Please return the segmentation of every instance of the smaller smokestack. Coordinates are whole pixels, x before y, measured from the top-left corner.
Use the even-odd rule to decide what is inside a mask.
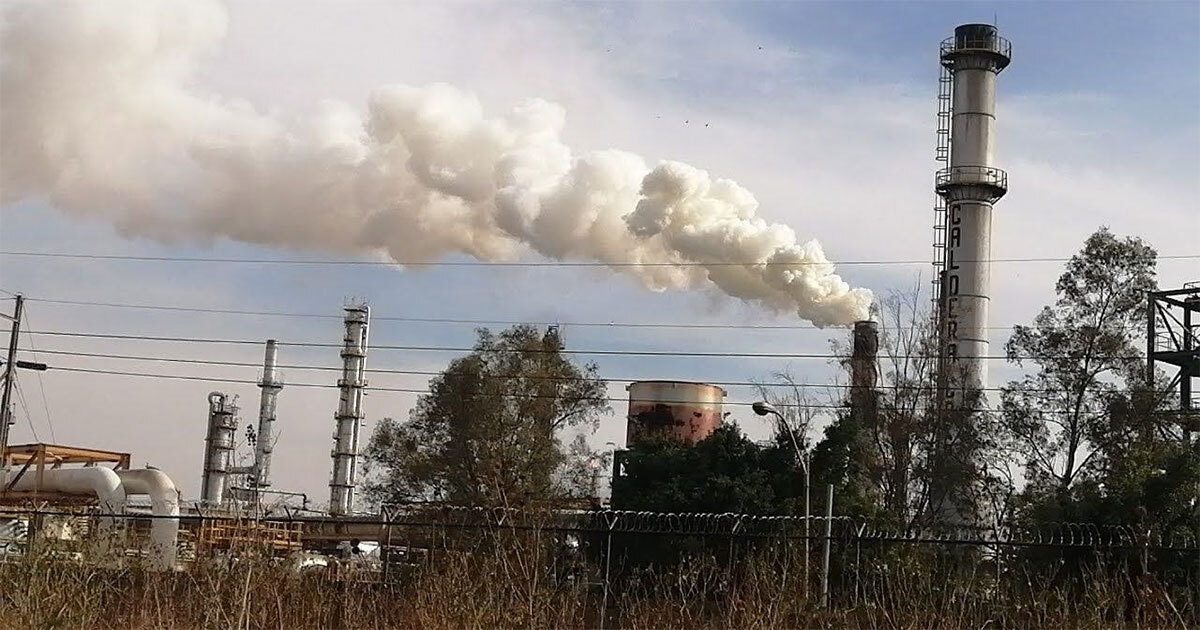
[[[276,419],[277,395],[284,385],[276,372],[277,342],[273,339],[268,339],[266,345],[262,376],[258,384],[261,390],[259,418],[256,445],[255,462],[250,485],[256,487],[269,487],[270,462],[274,444],[273,425]]]
[[[220,392],[211,392],[208,397],[209,406],[208,423],[204,461],[202,475],[201,500],[205,505],[216,506],[224,502],[228,478],[231,471],[232,458],[237,421],[237,408],[230,396]]]
[[[363,390],[366,385],[365,374],[366,357],[368,346],[369,308],[365,304],[346,306],[344,319],[345,331],[344,344],[341,353],[343,361],[343,373],[338,382],[340,393],[338,410],[335,415],[336,423],[335,441],[332,453],[333,469],[330,484],[330,495],[329,510],[332,515],[346,515],[352,513],[357,476],[358,440],[363,416]]]
[[[852,349],[850,363],[851,407],[854,413],[861,418],[873,417],[877,413],[878,403],[877,397],[878,374],[877,360],[878,348],[878,324],[873,321],[866,320],[855,322],[852,335]]]

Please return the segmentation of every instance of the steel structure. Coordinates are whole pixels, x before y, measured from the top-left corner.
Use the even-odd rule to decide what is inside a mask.
[[[277,342],[273,338],[266,342],[263,370],[258,384],[261,389],[259,419],[255,443],[255,460],[248,485],[253,488],[265,488],[270,486],[269,478],[271,457],[274,445],[274,437],[273,426],[276,419],[277,395],[284,385],[276,369],[277,355]]]
[[[990,285],[991,231],[993,204],[1007,192],[1007,174],[994,166],[996,76],[1011,62],[1011,44],[990,24],[966,24],[955,28],[954,36],[941,42],[940,57],[943,72],[940,84],[938,159],[948,160],[948,166],[936,172],[935,189],[940,198],[935,241],[939,246],[941,257],[938,299],[941,393],[948,403],[962,405],[967,392],[987,386],[987,366],[983,358],[990,352],[987,332]]]
[[[1172,391],[1178,388],[1178,409],[1185,438],[1190,440],[1192,432],[1199,431],[1198,420],[1192,414],[1200,409],[1200,392],[1196,387],[1200,374],[1200,283],[1191,283],[1179,289],[1149,292],[1147,311],[1147,372],[1149,381],[1154,382],[1158,364],[1166,364],[1177,368],[1166,390]]]
[[[366,358],[368,347],[369,307],[364,304],[353,304],[345,308],[345,333],[341,357],[343,361],[342,375],[338,382],[340,393],[338,409],[335,415],[336,427],[332,457],[329,510],[331,515],[340,516],[352,514],[356,488],[359,433],[363,419],[363,396],[365,385]]]
[[[205,505],[216,506],[224,504],[229,475],[236,472],[233,468],[233,455],[235,436],[238,423],[237,416],[238,408],[235,403],[235,398],[220,392],[211,392],[208,397],[209,406],[208,423],[202,475],[201,500]]]

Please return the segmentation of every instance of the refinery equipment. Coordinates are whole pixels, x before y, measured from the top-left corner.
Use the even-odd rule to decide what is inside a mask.
[[[726,391],[720,387],[702,383],[658,380],[632,382],[626,389],[629,393],[626,445],[631,445],[650,439],[665,439],[693,445],[706,438],[722,425],[724,417],[723,406]]]
[[[964,404],[966,392],[987,386],[988,322],[990,287],[991,230],[993,204],[1007,192],[1007,173],[994,166],[996,76],[1011,62],[1011,43],[999,35],[995,26],[984,24],[968,24],[957,27],[952,37],[943,41],[940,48],[942,71],[940,101],[938,158],[949,163],[936,174],[936,190],[939,197],[934,240],[939,247],[941,274],[937,296],[940,355],[939,383],[942,396],[952,407]]]
[[[269,339],[266,343],[263,370],[258,383],[261,390],[259,418],[256,440],[255,458],[248,486],[256,488],[265,488],[270,486],[269,478],[271,457],[274,446],[274,437],[273,428],[276,418],[277,396],[283,385],[282,380],[276,370],[277,348],[277,340]]]
[[[179,529],[179,493],[172,479],[163,472],[154,469],[130,470],[130,454],[96,449],[37,443],[11,446],[7,451],[0,468],[0,505],[28,504],[62,506],[94,505],[98,513],[94,540],[99,557],[105,564],[117,564],[128,543],[120,515],[130,513],[127,497],[143,495],[149,498],[151,519],[147,552],[150,568],[169,570],[175,567]],[[44,536],[41,519],[32,518],[29,526],[38,533],[32,537]]]
[[[226,490],[230,485],[229,476],[235,473],[233,465],[233,456],[238,409],[235,398],[220,392],[211,392],[208,396],[209,407],[208,424],[203,465],[201,491],[201,501],[208,506],[218,506],[224,503]]]
[[[1147,317],[1147,376],[1153,383],[1158,367],[1163,364],[1175,368],[1165,391],[1174,393],[1178,389],[1177,412],[1186,442],[1190,443],[1192,434],[1200,431],[1200,418],[1195,414],[1200,408],[1200,392],[1196,387],[1200,382],[1200,282],[1186,284],[1183,288],[1148,292]]]
[[[277,341],[272,339],[266,342],[263,370],[258,382],[261,392],[257,432],[254,436],[254,457],[250,466],[235,466],[236,432],[238,428],[238,408],[235,397],[219,392],[213,392],[208,395],[209,408],[208,425],[202,477],[201,502],[209,506],[220,506],[236,492],[236,498],[248,496],[244,491],[249,490],[250,500],[257,501],[252,492],[269,486],[270,463],[275,441],[273,426],[276,419],[277,396],[283,385],[276,368],[277,354]],[[230,478],[233,474],[246,478],[245,488],[237,488]]]
[[[363,396],[366,383],[365,375],[368,344],[369,307],[364,304],[356,304],[345,307],[345,333],[341,356],[343,363],[342,375],[338,382],[339,392],[339,405],[335,415],[336,428],[332,453],[332,473],[329,485],[330,490],[329,513],[336,516],[349,514],[353,511],[357,476],[357,468],[359,435],[363,418]]]

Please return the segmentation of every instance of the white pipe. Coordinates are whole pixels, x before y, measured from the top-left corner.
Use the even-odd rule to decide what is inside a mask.
[[[67,494],[96,496],[101,514],[118,515],[123,513],[126,499],[123,484],[117,473],[110,469],[101,467],[42,470],[41,488],[37,488],[38,472],[31,467],[14,484],[13,491],[31,491],[35,490]],[[111,550],[118,547],[118,521],[116,516],[100,516],[95,537],[102,559],[110,560]]]
[[[170,570],[175,567],[179,526],[179,493],[175,484],[169,476],[159,470],[144,469],[116,471],[127,495],[148,495],[151,502],[151,509],[153,516],[150,533],[151,543],[148,555],[152,567],[159,570]]]

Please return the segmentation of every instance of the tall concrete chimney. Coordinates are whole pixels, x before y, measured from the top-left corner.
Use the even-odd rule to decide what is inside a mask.
[[[948,113],[943,107],[942,117],[948,116],[949,165],[936,174],[936,191],[945,201],[945,228],[939,313],[940,371],[942,396],[953,407],[962,405],[967,391],[987,387],[986,357],[989,353],[988,324],[990,285],[991,230],[993,204],[1007,192],[1007,174],[994,166],[996,76],[1011,62],[1011,43],[998,34],[996,27],[985,24],[967,24],[955,28],[954,36],[941,43],[940,62],[949,76],[950,100]]]
[[[341,355],[343,362],[343,371],[338,383],[340,395],[338,409],[335,415],[336,427],[333,450],[331,456],[333,461],[330,488],[329,512],[333,515],[349,515],[353,510],[357,477],[358,443],[363,416],[363,390],[366,385],[365,374],[368,343],[369,307],[361,303],[345,307],[345,336]]]

